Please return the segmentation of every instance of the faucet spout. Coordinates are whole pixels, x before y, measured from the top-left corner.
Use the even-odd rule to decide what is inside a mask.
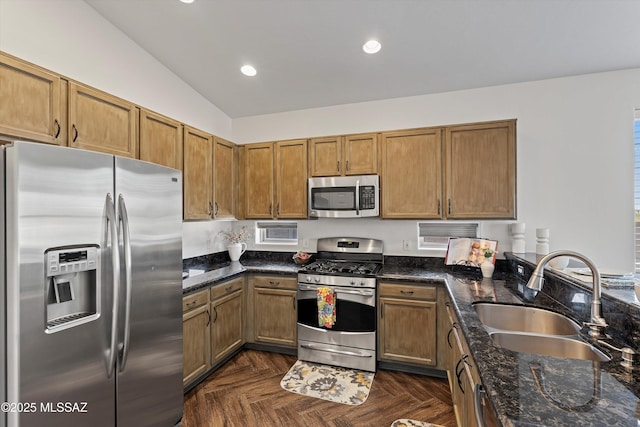
[[[587,257],[577,252],[565,250],[560,250],[545,255],[539,262],[533,272],[526,286],[533,290],[540,291],[543,287],[544,270],[547,263],[552,259],[561,256],[568,256],[573,257],[583,262],[591,271],[593,282],[593,294],[591,308],[591,315],[590,322],[587,323],[590,329],[589,333],[592,338],[597,339],[605,336],[604,329],[608,326],[602,315],[601,302],[601,283],[599,270],[595,264]]]

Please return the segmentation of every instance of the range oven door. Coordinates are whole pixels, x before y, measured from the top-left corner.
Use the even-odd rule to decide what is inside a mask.
[[[358,288],[325,286],[300,283],[297,291],[298,305],[298,325],[338,332],[354,332],[358,333],[375,332],[376,328],[375,288]],[[317,289],[327,287],[333,290],[335,296],[336,320],[333,326],[329,328],[319,324],[318,318]]]

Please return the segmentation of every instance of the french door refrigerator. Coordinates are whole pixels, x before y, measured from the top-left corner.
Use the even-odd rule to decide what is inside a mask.
[[[2,390],[1,427],[82,426],[153,427],[174,426],[181,419],[183,407],[181,286],[182,256],[182,179],[179,171],[140,161],[95,152],[24,142],[16,142],[2,149],[1,184],[3,253],[0,328]]]

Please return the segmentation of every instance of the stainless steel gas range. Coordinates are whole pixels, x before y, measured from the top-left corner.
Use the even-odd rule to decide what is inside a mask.
[[[299,271],[297,296],[298,300],[298,358],[302,360],[370,371],[376,371],[376,275],[383,266],[383,242],[378,239],[350,238],[324,238],[318,240],[316,260]]]

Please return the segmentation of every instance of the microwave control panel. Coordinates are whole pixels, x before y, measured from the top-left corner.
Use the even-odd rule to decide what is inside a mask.
[[[375,202],[375,186],[360,186],[360,196],[359,194],[360,201],[360,210],[372,209],[376,209]]]

